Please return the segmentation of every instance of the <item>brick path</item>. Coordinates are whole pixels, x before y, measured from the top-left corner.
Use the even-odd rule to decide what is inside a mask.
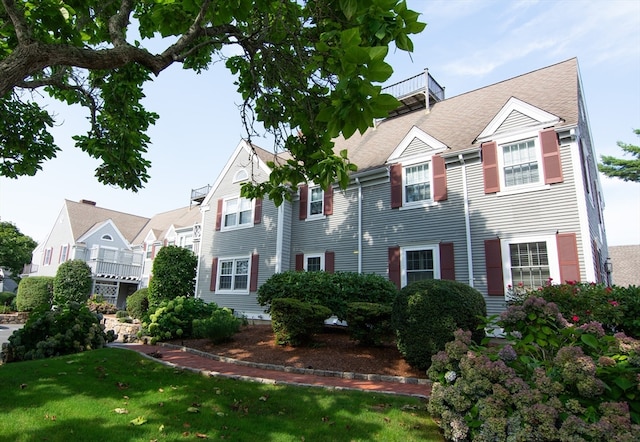
[[[350,373],[344,373],[302,369],[239,361],[208,354],[187,348],[163,345],[127,344],[116,344],[112,346],[136,351],[147,357],[153,358],[167,365],[180,367],[190,370],[216,376],[265,383],[319,387],[333,389],[345,389],[367,391],[428,398],[430,391],[430,383],[427,379],[408,378]]]

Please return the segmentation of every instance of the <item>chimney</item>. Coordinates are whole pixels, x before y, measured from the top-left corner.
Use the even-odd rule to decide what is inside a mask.
[[[96,202],[84,199],[82,199],[81,198],[80,203],[84,204],[93,205],[91,206],[96,206]]]

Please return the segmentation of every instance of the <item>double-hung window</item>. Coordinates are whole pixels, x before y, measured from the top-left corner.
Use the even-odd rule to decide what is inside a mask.
[[[431,200],[432,199],[431,182],[431,175],[429,163],[420,164],[409,166],[404,168],[404,203],[414,203]]]
[[[248,199],[239,197],[241,198],[231,198],[224,201],[223,216],[224,223],[223,224],[223,228],[231,228],[252,225],[253,221],[252,214],[252,201]]]
[[[511,280],[514,285],[522,285],[528,288],[535,288],[544,286],[551,276],[550,269],[549,258],[546,241],[536,241],[538,242],[514,243],[509,244],[509,249],[511,273]]]
[[[62,247],[61,245],[60,259],[60,263],[67,261],[68,257],[68,253],[69,249],[68,245],[63,245]]]
[[[44,254],[43,265],[50,265],[51,263],[53,251],[53,248],[47,248],[46,250],[45,248]]]
[[[504,184],[506,188],[531,184],[536,184],[540,182],[540,167],[536,144],[534,139],[530,139],[507,144],[501,146],[502,151]]]
[[[324,193],[321,187],[318,186],[309,188],[309,202],[308,213],[310,217],[323,215],[324,211]]]
[[[221,259],[219,260],[218,281],[218,285],[217,289],[223,291],[240,292],[245,293],[248,291],[249,275],[249,264],[250,260],[247,256],[242,258]]]
[[[404,286],[413,282],[428,279],[440,279],[439,264],[439,253],[438,246],[417,246],[415,247],[409,247],[401,249],[402,286]]]
[[[324,254],[318,254],[316,255],[305,255],[304,258],[305,259],[304,264],[304,270],[309,272],[316,271],[324,271]]]

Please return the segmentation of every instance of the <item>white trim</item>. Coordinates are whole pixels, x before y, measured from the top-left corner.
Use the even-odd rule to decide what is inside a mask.
[[[477,142],[480,143],[490,140],[498,129],[514,110],[519,112],[537,121],[539,124],[533,126],[529,126],[524,130],[529,130],[534,129],[539,130],[545,127],[551,126],[556,124],[560,121],[559,117],[518,99],[514,97],[511,97],[483,130],[477,138]]]
[[[239,195],[236,196],[223,198],[222,210],[220,227],[220,231],[226,231],[242,229],[249,228],[254,226],[255,200],[251,200],[243,197]],[[225,226],[227,210],[226,212],[227,202],[234,199],[237,200],[238,210],[235,212],[237,216],[236,224],[229,226]],[[249,202],[251,206],[250,213],[251,211],[250,218],[249,216],[250,221],[244,224],[240,224],[240,202],[243,200]]]
[[[399,158],[401,158],[403,153],[406,149],[413,141],[416,138],[422,141],[432,149],[424,153],[431,155],[439,151],[445,150],[448,148],[446,145],[417,127],[413,126],[405,136],[387,159],[387,163],[397,162]]]
[[[400,259],[401,281],[401,287],[407,286],[406,251],[414,251],[431,250],[433,255],[433,265],[434,279],[441,279],[440,268],[440,263],[439,244],[435,243],[430,244],[420,245],[415,245],[403,247],[400,247]]]
[[[312,184],[314,183],[309,183],[307,190],[307,216],[304,221],[309,221],[326,218],[325,211],[325,200],[324,202],[325,195],[325,191],[318,185]],[[320,200],[322,207],[320,213],[316,214],[311,214],[311,205],[313,201],[311,199],[313,189],[321,189],[321,196]]]
[[[233,177],[232,182],[235,183],[248,180],[249,176],[248,171],[247,173],[246,169],[242,168],[242,169],[237,170]]]
[[[431,154],[426,161],[402,163],[402,204],[400,208],[402,210],[438,205],[434,200],[434,182],[432,156]],[[430,193],[428,199],[409,202],[406,201],[406,189],[407,185],[406,180],[406,168],[413,167],[425,164],[428,168],[429,186]]]
[[[505,293],[508,293],[508,287],[513,285],[511,270],[511,259],[509,245],[514,244],[541,242],[546,242],[550,278],[556,282],[560,282],[560,273],[559,260],[557,250],[556,235],[536,235],[534,236],[510,236],[506,238],[501,238],[501,248],[503,276],[504,287]]]

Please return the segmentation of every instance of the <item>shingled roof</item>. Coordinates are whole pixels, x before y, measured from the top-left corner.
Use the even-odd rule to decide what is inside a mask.
[[[453,152],[479,146],[475,140],[512,96],[561,118],[559,126],[576,125],[578,121],[579,77],[577,59],[574,58],[563,62],[437,102],[431,107],[430,112],[417,111],[397,117],[384,120],[374,129],[370,129],[363,135],[357,133],[347,140],[340,138],[336,139],[335,151],[348,150],[350,160],[358,166],[360,171],[382,166],[393,151],[412,128],[415,126],[444,144]]]
[[[201,215],[199,206],[189,206],[154,215],[134,239],[131,244],[143,244],[149,231],[152,229],[157,240],[163,239],[172,225],[177,228],[194,226],[193,225],[201,220]]]
[[[127,241],[131,242],[149,221],[149,218],[139,216],[98,207],[93,202],[87,201],[76,202],[69,200],[65,200],[65,204],[74,240],[76,241],[96,225],[105,221],[111,219],[116,226]]]

